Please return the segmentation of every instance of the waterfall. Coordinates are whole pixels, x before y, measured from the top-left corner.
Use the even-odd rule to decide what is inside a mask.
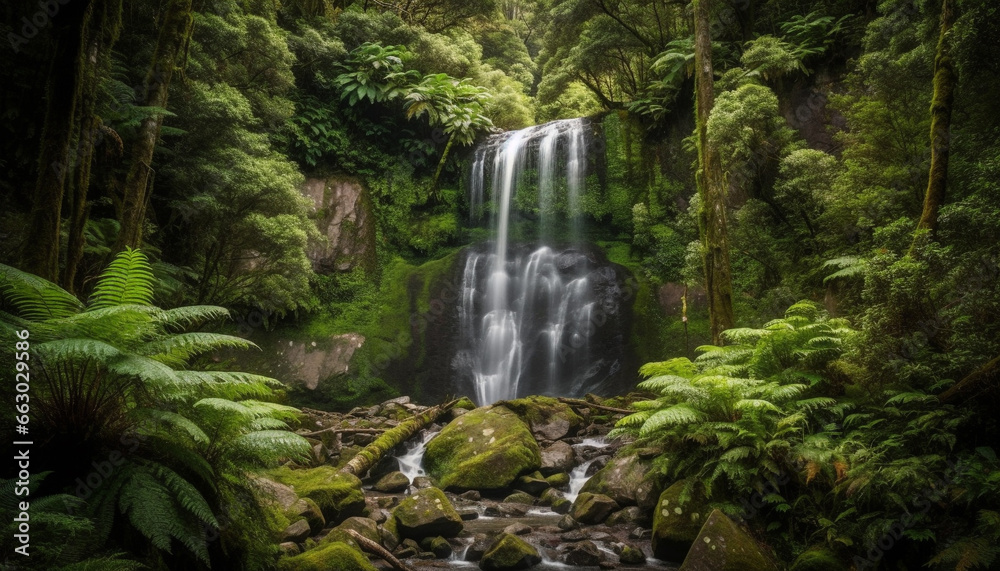
[[[593,356],[594,332],[617,312],[618,278],[614,270],[583,243],[582,224],[587,162],[585,121],[580,119],[549,123],[492,137],[475,151],[470,170],[469,193],[470,219],[477,219],[482,211],[490,210],[493,241],[487,247],[468,251],[462,273],[459,314],[460,348],[455,361],[461,383],[469,383],[479,405],[531,394],[574,395],[594,388],[619,368],[619,354]],[[512,241],[513,223],[526,201],[537,204],[537,228],[532,241]],[[564,228],[561,239],[556,229]]]

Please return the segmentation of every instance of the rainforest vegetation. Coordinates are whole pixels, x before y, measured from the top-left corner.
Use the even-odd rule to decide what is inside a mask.
[[[1000,390],[1000,3],[984,0],[7,0],[0,7],[0,395],[5,456],[0,473],[0,569],[91,570],[176,569],[369,569],[350,533],[300,543],[298,557],[278,545],[295,518],[273,504],[264,477],[304,490],[316,484],[288,467],[318,466],[314,421],[302,408],[337,414],[405,395],[425,405],[459,406],[445,341],[459,302],[441,292],[458,279],[466,249],[492,239],[488,222],[500,207],[476,203],[470,190],[475,149],[493,135],[558,120],[587,117],[586,179],[581,209],[583,239],[629,280],[624,391],[587,397],[608,419],[610,435],[643,458],[657,492],[734,520],[778,569],[1000,569],[1000,469],[997,413]],[[527,190],[513,196],[512,239],[532,240],[545,214]],[[330,356],[310,384],[297,381],[317,339]],[[30,558],[17,551],[19,502],[30,500]],[[324,480],[339,503],[358,478],[338,472]],[[562,201],[551,233],[567,242],[571,205]],[[29,484],[12,457],[31,439]],[[332,510],[316,495],[327,528],[356,513]]]

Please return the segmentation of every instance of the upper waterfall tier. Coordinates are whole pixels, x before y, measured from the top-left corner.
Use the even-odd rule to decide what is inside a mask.
[[[553,122],[491,137],[476,150],[470,175],[470,217],[481,217],[489,200],[494,239],[488,251],[468,252],[463,273],[460,315],[461,341],[455,364],[460,378],[470,385],[480,405],[532,393],[571,395],[592,390],[617,369],[622,353],[620,340],[619,305],[622,289],[615,269],[582,247],[582,206],[587,164],[585,119]],[[529,250],[509,243],[514,198],[521,190],[529,196],[536,188],[541,244]],[[558,219],[569,219],[569,248],[558,250],[553,247],[551,231]]]

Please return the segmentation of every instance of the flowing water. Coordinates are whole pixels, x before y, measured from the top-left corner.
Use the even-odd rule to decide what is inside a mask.
[[[587,166],[585,121],[578,119],[550,123],[495,136],[476,150],[470,174],[470,218],[481,216],[487,203],[492,201],[492,242],[488,248],[468,251],[462,273],[460,317],[460,351],[455,363],[480,405],[529,394],[576,395],[593,389],[620,368],[620,353],[595,356],[591,349],[596,331],[618,313],[619,281],[616,271],[585,247],[582,240],[582,206]],[[524,201],[518,189],[529,183],[537,184],[538,244],[511,243],[515,196]],[[562,219],[568,220],[569,245],[555,245],[554,230]]]
[[[407,443],[407,452],[395,457],[399,465],[399,470],[412,482],[415,477],[427,475],[422,466],[423,457],[425,453],[427,443],[438,433],[427,430],[422,432],[422,438],[418,441],[412,440]]]

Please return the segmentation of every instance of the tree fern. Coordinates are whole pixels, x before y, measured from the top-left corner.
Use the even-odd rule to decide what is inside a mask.
[[[90,309],[96,309],[121,305],[148,305],[152,303],[155,278],[148,260],[141,251],[128,248],[117,256],[99,277],[89,304]]]

